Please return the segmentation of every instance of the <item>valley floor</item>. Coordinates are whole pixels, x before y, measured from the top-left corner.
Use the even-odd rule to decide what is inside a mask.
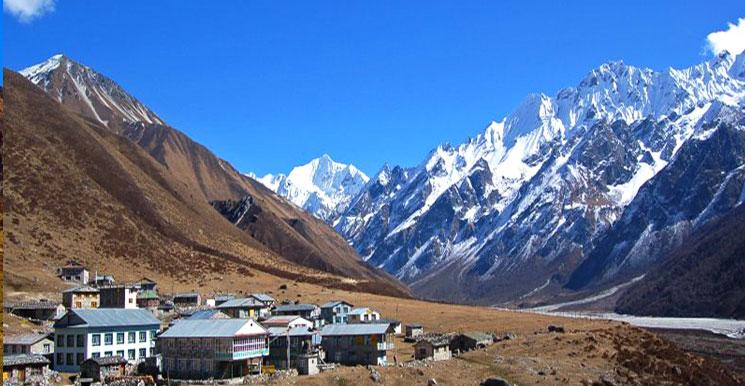
[[[334,299],[344,299],[355,304],[362,304],[379,310],[384,317],[398,319],[405,323],[421,323],[427,332],[444,332],[481,331],[494,332],[499,336],[514,334],[516,338],[500,342],[484,350],[470,352],[448,361],[377,368],[382,384],[395,385],[426,384],[431,378],[441,385],[475,385],[487,378],[498,376],[520,385],[574,385],[608,381],[618,385],[635,384],[696,384],[729,385],[745,384],[745,373],[738,374],[715,360],[722,358],[705,353],[687,353],[655,334],[617,321],[566,318],[559,316],[500,310],[491,308],[428,302],[326,288],[319,285],[288,281],[268,275],[258,274],[250,279],[227,276],[218,281],[201,282],[199,288],[204,294],[219,290],[248,293],[254,291],[271,292],[276,299],[318,303]],[[325,385],[359,385],[372,384],[371,371],[364,367],[341,367],[315,376],[296,377],[273,380],[272,384]],[[402,363],[409,362],[413,351],[411,344],[398,340],[395,351],[389,352],[389,361],[393,363],[393,355]],[[22,331],[34,327],[8,318],[4,322],[4,331]],[[5,291],[10,298],[28,297],[32,292],[27,287],[23,292]],[[567,333],[547,333],[548,324],[562,325]],[[52,291],[37,295],[51,297]],[[185,289],[174,282],[176,291]],[[279,289],[283,283],[287,289]],[[164,290],[170,287],[162,284]]]

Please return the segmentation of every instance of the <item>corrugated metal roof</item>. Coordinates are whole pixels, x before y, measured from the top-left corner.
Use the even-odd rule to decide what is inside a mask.
[[[100,308],[98,309],[79,309],[71,310],[53,326],[56,328],[65,327],[98,327],[129,326],[160,325],[160,321],[149,311],[144,309],[132,309]],[[68,320],[71,320],[73,314],[80,318],[84,322],[79,324],[73,323],[69,324]]]
[[[250,319],[218,319],[196,320],[187,319],[178,321],[171,327],[158,337],[161,338],[183,338],[206,337],[213,337],[217,338],[224,337],[234,337],[245,325],[251,321]],[[262,326],[256,324],[264,330]]]
[[[316,333],[304,327],[296,327],[289,330],[289,336],[308,336],[313,335]],[[287,328],[281,327],[269,327],[268,330],[272,337],[282,336],[286,336],[288,331]]]
[[[286,312],[307,311],[311,311],[315,310],[317,306],[313,304],[286,304],[280,305],[275,307],[275,310],[279,312]]]
[[[50,362],[47,358],[41,355],[33,354],[18,354],[16,355],[7,355],[3,356],[3,366],[15,366],[35,364],[49,364]]]
[[[264,293],[256,293],[251,295],[251,297],[253,297],[260,301],[265,302],[270,302],[275,301],[275,299],[269,295]]]
[[[363,315],[369,312],[375,312],[377,313],[378,312],[374,310],[367,307],[356,307],[358,308],[354,308],[348,312],[348,314]]]
[[[28,334],[17,335],[5,336],[3,339],[3,344],[10,344],[31,345],[36,343],[46,338],[49,338],[49,334],[43,334],[32,333]]]
[[[232,308],[255,307],[264,307],[265,305],[254,298],[242,298],[238,299],[232,299],[225,302],[216,307],[221,309],[228,308]]]
[[[321,331],[321,336],[359,335],[364,335],[385,334],[389,326],[386,324],[330,324],[323,327]]]
[[[210,309],[205,310],[199,310],[191,314],[187,319],[190,320],[202,320],[220,318],[228,318],[230,317],[218,310]]]
[[[321,305],[321,308],[330,308],[334,307],[339,304],[342,303],[349,305],[350,307],[354,307],[353,306],[351,303],[341,300],[336,300],[334,301],[330,301]]]

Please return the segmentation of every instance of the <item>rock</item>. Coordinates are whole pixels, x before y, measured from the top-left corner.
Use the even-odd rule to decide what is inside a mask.
[[[489,378],[482,381],[480,385],[483,386],[510,386],[508,382],[502,378],[498,377],[492,377],[494,378]]]
[[[421,376],[424,376],[425,373],[424,372],[422,369],[417,369],[417,374]]]
[[[381,376],[379,372],[374,368],[370,368],[370,376],[373,382],[378,383],[381,381]]]
[[[547,330],[548,328],[548,332],[553,333],[564,333],[565,331],[564,327],[560,325],[556,325],[550,324],[552,325],[548,325]]]
[[[428,386],[431,386],[438,385],[438,383],[435,378],[430,378],[428,382]]]

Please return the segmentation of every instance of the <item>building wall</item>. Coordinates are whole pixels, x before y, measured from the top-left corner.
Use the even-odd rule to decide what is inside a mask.
[[[86,359],[96,356],[102,357],[107,356],[121,355],[132,363],[139,361],[153,354],[154,342],[159,326],[155,325],[148,326],[115,328],[100,328],[93,329],[81,328],[61,328],[55,329],[55,341],[54,370],[68,372],[78,372],[80,364]],[[117,334],[124,333],[123,343],[119,343]],[[99,344],[94,344],[94,335],[100,336]],[[111,344],[107,344],[106,334],[111,334]],[[134,342],[130,342],[129,333],[134,333]],[[72,346],[68,345],[68,336],[72,336]],[[144,333],[144,340],[141,339],[140,333]],[[62,336],[63,341],[59,341]]]
[[[266,337],[251,337],[255,340],[252,347],[262,351],[256,355],[239,355],[241,348],[240,342],[249,338],[195,338],[162,338],[158,343],[158,348],[162,358],[163,369],[162,374],[165,378],[180,379],[192,379],[223,378],[247,374],[247,366],[249,362],[260,363],[263,356],[268,354]],[[232,359],[237,356],[247,356],[243,359]]]
[[[54,352],[54,342],[50,339],[43,339],[31,345],[15,344],[3,344],[3,352],[5,355],[22,354],[35,354],[46,355],[50,354]]]
[[[104,287],[100,289],[100,308],[116,308],[137,309],[137,289],[126,287]]]
[[[351,306],[341,303],[332,308],[323,308],[321,311],[321,316],[326,323],[334,324],[332,323],[347,323],[347,314],[352,308]]]
[[[97,308],[100,304],[100,297],[98,293],[72,293],[68,292],[63,294],[63,305],[70,309],[90,309]]]
[[[378,350],[377,343],[385,342],[385,335],[365,335],[363,336],[324,336],[321,343],[323,348],[326,353],[326,362],[330,362],[339,363],[347,365],[385,365],[387,360],[385,350]]]

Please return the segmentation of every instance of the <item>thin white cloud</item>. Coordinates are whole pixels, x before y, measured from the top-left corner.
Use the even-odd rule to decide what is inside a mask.
[[[9,13],[17,18],[20,22],[27,23],[36,18],[43,16],[43,15],[54,11],[55,5],[55,0],[3,0],[3,7],[4,11]]]
[[[713,54],[718,54],[725,50],[732,54],[737,55],[745,51],[745,18],[739,18],[736,23],[728,23],[727,29],[720,31],[713,32],[707,35],[707,47]]]

